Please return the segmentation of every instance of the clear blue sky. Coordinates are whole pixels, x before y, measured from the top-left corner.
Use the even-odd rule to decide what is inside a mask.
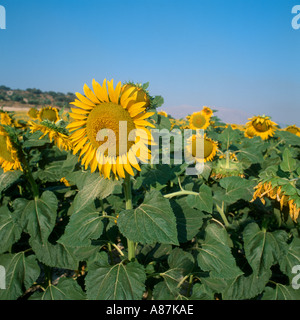
[[[300,0],[132,0],[54,0],[48,1],[26,0],[0,0],[0,4],[6,7],[7,30],[0,30],[0,84],[22,89],[35,87],[46,91],[81,92],[84,83],[91,84],[93,78],[100,82],[105,78],[121,81],[150,82],[150,95],[163,95],[165,102],[163,109],[175,116],[179,117],[200,109],[205,105],[221,110],[219,116],[225,121],[244,123],[248,116],[260,114],[270,115],[274,121],[284,124],[295,124],[300,126],[300,30],[294,30],[291,26],[292,15],[291,10],[294,5],[300,4]]]

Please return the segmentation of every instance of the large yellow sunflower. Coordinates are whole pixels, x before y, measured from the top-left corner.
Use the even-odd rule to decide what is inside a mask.
[[[47,121],[44,121],[39,124],[38,124],[34,122],[30,121],[28,122],[31,132],[32,133],[33,133],[37,131],[41,131],[43,134],[40,138],[41,140],[44,136],[48,135],[50,142],[54,141],[54,143],[59,149],[68,151],[72,149],[72,143],[68,135],[67,130],[64,129],[57,126],[51,122]]]
[[[208,138],[206,134],[202,135],[198,133],[193,135],[188,139],[186,149],[186,160],[189,162],[203,162],[212,161],[216,154],[218,150],[218,143],[213,140],[209,138]],[[196,156],[200,155],[200,157]]]
[[[263,140],[267,140],[270,137],[274,136],[274,134],[277,129],[277,125],[275,122],[271,121],[269,117],[265,116],[255,116],[251,118],[248,119],[250,120],[246,125],[247,134],[250,136],[252,135],[255,136],[260,136]]]
[[[72,133],[70,137],[73,144],[73,154],[79,153],[79,158],[86,169],[89,165],[93,173],[98,168],[100,173],[106,178],[110,178],[111,173],[117,178],[124,178],[126,172],[131,175],[134,175],[132,167],[140,171],[139,160],[146,162],[150,159],[150,152],[148,145],[151,138],[151,133],[146,127],[155,127],[154,125],[145,120],[154,114],[153,112],[146,112],[146,102],[137,102],[137,92],[135,87],[128,88],[127,90],[123,90],[120,81],[114,89],[113,80],[109,81],[105,79],[102,86],[94,80],[92,84],[94,92],[85,84],[84,89],[85,96],[76,92],[78,99],[71,103],[78,108],[72,108],[70,115],[73,120],[67,127]],[[125,138],[120,132],[122,123],[127,123],[127,129],[125,132]],[[98,135],[100,131],[107,131],[107,135],[102,142]],[[116,152],[112,155],[107,151],[107,147],[112,147]],[[132,130],[138,130],[133,137],[128,136]],[[110,132],[114,133],[115,141],[110,139]]]
[[[59,120],[59,118],[58,109],[50,106],[48,107],[46,107],[42,108],[38,114],[38,117],[40,121],[48,120],[54,122],[54,123]]]
[[[4,172],[21,169],[22,171],[22,167],[20,162],[18,158],[18,153],[16,149],[14,147],[11,141],[9,136],[6,132],[3,127],[0,126],[0,164],[4,171]]]
[[[205,129],[209,126],[210,122],[210,116],[205,113],[206,112],[201,111],[200,112],[196,112],[192,114],[189,118],[189,121],[190,129],[195,129],[193,130],[200,129]]]

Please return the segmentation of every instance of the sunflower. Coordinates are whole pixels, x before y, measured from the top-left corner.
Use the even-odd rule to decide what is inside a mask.
[[[143,89],[141,84],[135,84],[130,82],[122,86],[121,91],[123,93],[124,93],[128,90],[130,90],[130,94],[129,97],[131,97],[135,94],[136,94],[136,98],[133,101],[129,103],[128,107],[131,107],[130,103],[131,104],[139,102],[145,102],[145,109],[148,109],[150,106],[151,101],[150,98],[149,94],[147,90]],[[131,90],[134,89],[133,91]]]
[[[1,125],[6,125],[10,126],[12,124],[12,120],[8,113],[4,112],[2,113],[1,114]]]
[[[186,158],[188,162],[203,162],[212,161],[216,154],[218,150],[218,143],[209,138],[208,138],[206,134],[202,135],[198,133],[193,135],[188,139],[186,149]],[[199,156],[199,154],[204,157],[197,157],[197,152]],[[203,141],[200,140],[202,139]]]
[[[300,137],[300,128],[295,125],[291,125],[293,126],[287,126],[289,127],[285,128],[285,131],[287,131],[296,135]]]
[[[54,143],[59,149],[68,151],[72,149],[72,143],[68,135],[68,131],[65,129],[56,125],[50,121],[49,120],[45,120],[38,124],[34,122],[30,121],[28,122],[32,134],[33,133],[39,131],[40,131],[44,134],[39,138],[41,139],[47,135],[49,136],[50,142],[54,141]]]
[[[27,113],[28,116],[33,119],[37,119],[39,114],[39,111],[35,108],[30,108]]]
[[[38,114],[38,117],[40,121],[48,120],[54,122],[54,123],[59,120],[58,109],[50,106],[48,107],[46,107],[42,108]]]
[[[277,125],[275,122],[271,121],[269,117],[262,115],[264,116],[256,116],[252,118],[249,118],[250,121],[246,124],[246,128],[247,132],[248,135],[259,136],[264,140],[266,140],[270,137],[274,136],[274,134],[277,129]]]
[[[241,163],[235,160],[231,159],[227,162],[226,159],[219,159],[215,167],[213,168],[211,176],[215,178],[216,179],[220,179],[225,177],[238,176],[242,178],[244,178],[245,177],[242,165]]]
[[[0,164],[4,171],[4,172],[21,169],[22,170],[21,162],[19,161],[17,149],[14,147],[9,136],[2,126],[0,126]]]
[[[168,117],[168,114],[164,111],[160,110],[162,111],[158,111],[157,113],[162,116],[167,117]]]
[[[213,113],[212,109],[206,106],[204,106],[202,110],[202,112],[206,114],[206,115],[210,117],[214,114]]]
[[[210,122],[210,116],[209,116],[205,113],[202,111],[198,112],[196,112],[191,115],[189,119],[189,123],[190,129],[205,129],[209,126]]]
[[[94,92],[85,84],[83,89],[85,94],[76,93],[78,99],[71,103],[78,108],[72,108],[70,115],[73,120],[67,127],[72,133],[70,137],[73,144],[73,154],[79,153],[79,158],[87,170],[88,165],[93,173],[98,168],[100,173],[106,178],[110,178],[111,172],[116,179],[125,177],[126,172],[131,175],[134,175],[132,167],[140,171],[138,160],[146,162],[150,159],[150,152],[148,145],[152,137],[150,132],[146,127],[155,127],[154,125],[145,120],[154,114],[154,112],[146,112],[146,101],[141,102],[137,101],[138,93],[135,86],[122,90],[121,82],[119,82],[114,90],[113,80],[109,81],[105,79],[102,86],[94,80],[92,84]],[[125,122],[127,123],[127,136],[124,140],[124,142],[120,141],[120,125]],[[102,132],[107,130],[107,135],[102,142],[98,135],[100,131]],[[107,147],[113,147],[116,152],[112,155],[107,151]],[[129,133],[133,130],[137,130],[134,137],[128,137]],[[114,133],[114,140],[112,143],[110,138],[110,132]]]
[[[297,205],[294,199],[288,194],[284,191],[282,186],[274,185],[273,185],[271,181],[267,181],[263,182],[259,182],[257,186],[255,187],[255,191],[253,195],[253,199],[250,201],[252,202],[259,198],[264,205],[266,201],[265,201],[264,197],[266,197],[273,200],[277,200],[280,204],[280,208],[282,211],[284,207],[288,207],[290,217],[295,221],[296,221],[299,215],[300,209]]]

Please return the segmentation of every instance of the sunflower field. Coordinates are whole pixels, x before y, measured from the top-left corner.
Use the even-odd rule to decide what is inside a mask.
[[[300,270],[299,214],[300,210],[300,129],[294,125],[282,129],[266,115],[253,116],[245,125],[224,123],[217,116],[217,110],[205,106],[183,119],[175,119],[159,108],[163,105],[163,98],[149,94],[148,84],[120,83],[114,85],[113,80],[100,83],[93,80],[92,89],[84,85],[84,94],[77,93],[69,111],[59,110],[53,106],[28,110],[29,121],[16,120],[14,113],[1,111],[0,142],[0,300],[262,300],[300,300],[300,286],[297,282]],[[189,162],[174,162],[174,154],[179,151],[171,144],[166,148],[153,138],[152,129],[180,132],[190,129],[193,133],[181,151],[188,155]],[[147,134],[140,137],[125,137],[126,143],[121,142],[120,122],[127,122],[127,130],[142,130]],[[116,134],[115,155],[111,155],[104,149],[112,144],[108,137],[111,131]],[[153,145],[157,148],[159,156],[156,162],[151,161]],[[198,140],[204,147],[202,158],[196,152]],[[161,160],[168,151],[170,156],[170,164]],[[108,130],[101,141],[98,134],[101,129]],[[195,174],[187,174],[189,168],[200,168]],[[197,133],[198,129],[204,130],[205,134]]]

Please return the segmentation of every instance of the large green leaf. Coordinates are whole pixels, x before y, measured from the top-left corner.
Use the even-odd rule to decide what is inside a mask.
[[[221,202],[223,201],[228,204],[232,204],[241,199],[248,201],[252,200],[253,192],[253,187],[255,186],[255,182],[248,180],[242,178],[237,176],[233,176],[231,177],[227,177],[220,180],[220,186],[225,190],[217,190],[215,193],[214,197],[217,201]]]
[[[40,269],[36,260],[36,257],[33,255],[26,257],[24,252],[20,252],[15,254],[6,254],[0,255],[0,263],[5,269],[5,285],[6,289],[2,290],[0,288],[0,300],[15,300],[21,296],[24,293],[23,289],[23,285],[27,290],[36,281],[40,273]]]
[[[30,300],[85,300],[86,296],[84,292],[83,292],[81,288],[75,280],[71,278],[63,278],[61,279],[60,279],[57,285],[49,284],[45,291],[41,292],[37,292],[33,294],[30,298]]]
[[[90,245],[90,240],[94,240],[98,239],[101,235],[104,229],[103,218],[100,214],[96,209],[94,203],[89,205],[81,210],[76,212],[72,216],[71,214],[70,220],[65,230],[64,235],[60,238],[60,242],[73,247],[79,246]]]
[[[6,207],[0,207],[0,253],[3,253],[10,250],[11,246],[17,241],[21,238],[22,228],[18,222],[19,216],[18,214],[13,214],[9,211],[8,207],[4,206]]]
[[[282,170],[286,172],[293,172],[297,167],[296,161],[292,156],[291,152],[290,152],[289,148],[285,148],[285,149],[283,153],[283,160],[280,164],[281,171]]]
[[[22,174],[22,172],[20,171],[9,171],[7,172],[2,172],[0,175],[0,194],[15,183],[20,177]]]
[[[294,289],[290,286],[286,286],[279,283],[276,283],[275,288],[267,287],[266,286],[265,291],[262,297],[262,300],[300,300],[300,289],[296,290]]]
[[[191,240],[196,236],[200,229],[203,224],[203,218],[206,216],[202,212],[196,209],[191,208],[186,201],[187,197],[183,197],[177,200],[171,199],[170,201],[173,211],[176,217],[177,228],[178,234],[178,239],[180,243],[184,243]]]
[[[171,253],[168,258],[168,263],[170,268],[175,269],[177,269],[183,275],[189,274],[193,269],[194,267],[194,262],[195,264],[194,258],[192,254],[183,250],[179,248],[175,248]]]
[[[220,226],[215,224],[211,224],[206,227],[205,233],[206,233],[204,242],[200,242],[201,247],[197,248],[198,253],[197,258],[198,263],[200,268],[204,271],[210,271],[210,276],[218,278],[228,279],[233,278],[241,274],[242,274],[241,270],[237,267],[236,262],[231,252],[231,249],[229,245],[230,241],[229,237],[226,230]]]
[[[212,190],[206,185],[204,184],[200,186],[199,193],[198,195],[188,195],[186,199],[186,201],[192,208],[196,208],[202,211],[204,211],[208,213],[212,213],[213,209],[213,201]]]
[[[81,181],[79,189],[80,189],[79,193],[75,197],[73,205],[73,213],[80,211],[91,204],[96,198],[103,199],[110,195],[114,190],[116,186],[120,185],[120,181],[106,179],[98,173],[89,173],[81,177],[85,180]]]
[[[286,253],[279,258],[279,263],[281,271],[285,273],[285,274],[289,276],[290,282],[295,275],[295,274],[292,273],[292,268],[297,265],[300,265],[300,239],[295,237],[294,237],[292,241],[288,246]]]
[[[46,242],[49,236],[52,231],[56,221],[58,201],[54,193],[49,191],[45,191],[40,198],[38,198],[29,201],[25,199],[19,198],[15,200],[13,205],[16,214],[21,214],[22,218],[22,222],[25,227],[30,235],[42,243]]]
[[[269,232],[260,229],[256,223],[251,223],[246,226],[243,232],[245,254],[248,261],[253,270],[254,273],[258,275],[269,269],[274,263],[278,262],[287,251],[287,242],[288,234],[282,230],[278,230],[273,232]]]
[[[144,244],[149,244],[157,242],[161,243],[178,245],[176,222],[174,214],[170,205],[169,200],[165,199],[158,190],[152,190],[152,192],[146,193],[144,201],[140,206],[133,210],[125,210],[120,213],[118,220],[118,225],[121,233],[130,240]]]
[[[86,277],[85,282],[88,300],[141,300],[145,287],[146,274],[143,266],[136,261],[125,264],[124,261],[112,266],[108,262],[108,258],[106,253],[102,252],[94,263],[88,264],[88,273]]]

